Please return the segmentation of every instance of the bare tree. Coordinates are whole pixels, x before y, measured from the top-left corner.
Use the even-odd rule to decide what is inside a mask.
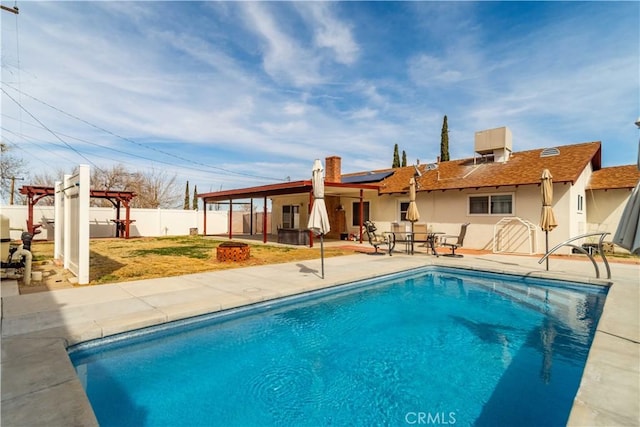
[[[176,175],[170,176],[165,172],[160,170],[153,169],[145,172],[137,172],[131,175],[132,180],[131,185],[126,191],[131,191],[135,192],[137,196],[132,200],[131,207],[146,208],[175,208],[180,207],[181,191],[176,181]]]
[[[71,174],[71,171],[66,171],[61,168],[59,168],[54,171],[45,171],[31,176],[29,180],[30,184],[31,185],[35,186],[54,187],[56,181],[62,181],[65,174]]]
[[[96,189],[108,191],[133,191],[136,195],[131,202],[131,207],[140,208],[176,208],[180,197],[175,175],[171,176],[161,170],[155,170],[130,172],[125,166],[118,164],[110,168],[94,169],[92,173],[91,182],[92,189]],[[110,202],[106,200],[94,199],[92,204],[102,206],[111,206]]]
[[[50,187],[54,187],[56,181],[62,181],[65,174],[72,174],[72,171],[65,171],[64,169],[58,168],[55,172],[48,171],[39,173],[32,176],[29,180],[29,185],[35,186]],[[53,197],[44,197],[37,203],[40,205],[50,206],[54,205],[55,201]]]
[[[109,191],[130,191],[136,194],[131,203],[131,207],[140,208],[177,208],[181,197],[175,175],[171,176],[161,170],[153,170],[131,172],[123,164],[117,164],[107,168],[92,168],[90,180],[91,189]],[[74,174],[78,170],[66,171],[59,169],[53,172],[42,172],[31,177],[29,181],[31,185],[53,187],[56,181],[62,180],[65,174]],[[4,179],[5,167],[5,161],[7,161],[7,173],[16,170],[18,166],[22,167],[22,161],[18,158],[14,169],[9,168],[11,165],[5,155],[5,144],[2,144],[2,170]],[[91,198],[91,206],[110,207],[113,206],[108,200]],[[51,206],[54,202],[53,198],[45,197],[38,203]],[[4,190],[5,179],[1,188]],[[11,177],[17,174],[11,173]]]
[[[16,180],[22,180],[26,174],[26,164],[24,160],[15,156],[10,153],[11,148],[6,143],[0,143],[0,176],[1,180],[0,191],[0,196],[4,202],[13,201],[14,197],[22,198],[21,197],[18,192],[18,187],[16,184]]]
[[[95,190],[114,191],[132,191],[130,189],[135,181],[139,180],[137,173],[131,173],[121,164],[117,164],[108,169],[106,168],[93,168],[91,175],[91,188]],[[112,203],[104,199],[92,199],[90,203],[94,206],[111,207]]]

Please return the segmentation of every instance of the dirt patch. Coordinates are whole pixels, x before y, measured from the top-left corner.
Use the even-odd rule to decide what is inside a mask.
[[[32,280],[29,286],[20,283],[19,288],[21,294],[25,294],[46,291],[62,289],[68,288],[72,288],[76,280],[75,276],[68,270],[64,269],[62,265],[58,265],[52,260],[42,261],[32,267],[32,271],[38,271],[42,273],[42,280]]]
[[[199,236],[179,236],[173,237],[122,239],[95,239],[90,242],[90,285],[96,285],[154,278],[176,276],[201,272],[314,259],[319,257],[319,248],[296,247],[256,244],[249,243],[250,249],[250,257],[247,261],[233,262],[221,262],[216,259],[216,248],[227,240],[216,240]],[[20,283],[20,293],[31,293],[77,286],[75,276],[53,261],[53,243],[35,241],[32,245],[34,260],[33,270],[42,272],[42,281],[33,281],[28,287]],[[325,257],[353,254],[355,250],[347,248],[325,248]]]

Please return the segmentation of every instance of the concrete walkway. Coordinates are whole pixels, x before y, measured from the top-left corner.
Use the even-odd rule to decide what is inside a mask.
[[[320,260],[315,260],[237,269],[175,277],[71,289],[25,295],[2,295],[1,331],[2,335],[2,399],[1,426],[85,426],[98,425],[92,409],[67,355],[66,348],[70,345],[144,327],[280,297],[430,265],[449,266],[603,284],[612,282],[595,279],[593,266],[588,261],[551,260],[550,273],[537,263],[537,258],[491,254],[485,255],[468,255],[460,259],[433,256],[396,254],[392,257],[361,254],[325,259],[326,279],[319,278]],[[640,309],[640,266],[636,264],[611,264],[613,280],[569,421],[569,425],[638,425],[640,421]]]

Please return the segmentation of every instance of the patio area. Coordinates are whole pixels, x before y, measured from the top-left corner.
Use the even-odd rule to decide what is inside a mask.
[[[295,294],[430,265],[462,268],[611,285],[568,425],[637,425],[640,420],[640,386],[637,380],[640,374],[640,293],[638,289],[640,278],[640,264],[611,262],[612,280],[597,280],[590,262],[585,259],[551,259],[549,272],[532,257],[468,252],[460,259],[438,258],[421,253],[411,256],[397,251],[392,257],[361,254],[325,259],[325,280],[320,279],[320,259],[187,275],[183,276],[62,290],[26,295],[2,295],[2,410],[1,421],[3,426],[44,425],[50,426],[97,425],[94,414],[66,353],[66,348],[74,344],[140,328]],[[356,245],[366,251],[371,246],[347,241],[329,241],[325,245]]]

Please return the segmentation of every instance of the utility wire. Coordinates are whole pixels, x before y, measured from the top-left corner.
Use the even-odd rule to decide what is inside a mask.
[[[212,176],[212,172],[209,170],[200,169],[189,166],[181,166],[173,163],[157,160],[131,153],[126,152],[115,148],[103,146],[99,144],[80,138],[75,137],[59,132],[58,134],[64,137],[88,144],[93,145],[106,150],[110,150],[130,156],[157,163],[165,164],[178,169],[184,169],[180,173],[176,172],[177,175],[188,177],[194,176],[186,171],[194,171],[205,175],[200,175],[201,178],[205,180],[211,180]],[[25,134],[19,134],[7,128],[0,126],[0,129],[15,136],[33,144],[40,148],[53,154],[59,157],[64,158],[61,154],[55,152],[48,149],[37,143],[37,141],[46,142]],[[139,167],[139,164],[127,161],[120,158],[113,158],[96,154],[93,154],[93,156],[134,166]],[[218,181],[230,181],[228,179],[217,177],[213,178]],[[30,125],[36,127],[36,125]],[[229,174],[221,174],[225,175]]]
[[[17,105],[25,112],[37,122],[46,130],[52,134],[52,135],[66,146],[88,162],[89,163],[99,170],[103,170],[100,168],[88,158],[81,153],[65,141],[53,131],[50,129],[43,123],[31,113],[20,103],[16,100],[9,94],[7,92],[4,88],[0,88],[0,90],[12,100]]]
[[[180,156],[143,144],[122,136],[92,123],[73,114],[67,112],[18,89],[7,83],[3,84],[22,94],[40,103],[65,115],[88,125],[92,127],[115,137],[144,148],[155,151],[164,155],[168,156],[194,164],[205,167],[226,172],[232,174],[267,180],[285,181],[281,178],[266,177],[242,172],[238,172],[215,166],[202,163]]]
[[[38,155],[34,155],[31,151],[7,138],[7,134],[11,134],[24,141],[34,145],[38,148],[66,161],[73,161],[67,158],[61,153],[51,150],[39,143],[52,144],[51,142],[41,140],[35,137],[24,134],[19,134],[10,129],[0,126],[0,129],[6,134],[2,137],[14,146],[29,156],[29,158],[33,158],[44,164],[49,164]],[[174,166],[176,175],[188,178],[194,178],[193,171],[197,172],[195,176],[200,178],[202,182],[221,181],[230,181],[230,178],[212,177],[212,172],[208,170],[199,169],[191,167],[177,165],[167,162],[157,161],[169,165]],[[58,134],[61,136],[114,151],[119,152],[153,162],[157,162],[155,160],[133,154],[127,153],[117,149],[109,147],[102,147],[98,144],[86,140],[61,133]],[[118,158],[114,158],[93,154],[93,156],[117,162],[123,164],[139,167],[139,163],[135,163]],[[36,125],[28,123],[30,126],[39,127]],[[3,115],[3,116],[12,118],[9,116]]]

